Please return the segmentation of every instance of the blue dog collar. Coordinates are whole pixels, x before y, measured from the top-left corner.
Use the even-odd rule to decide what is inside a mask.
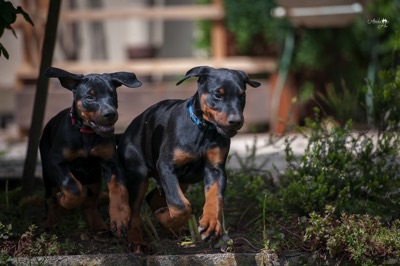
[[[191,98],[187,106],[191,120],[200,128],[202,128],[207,125],[208,129],[213,130],[215,129],[215,126],[212,124],[205,122],[201,121],[194,113],[193,108],[193,98]]]

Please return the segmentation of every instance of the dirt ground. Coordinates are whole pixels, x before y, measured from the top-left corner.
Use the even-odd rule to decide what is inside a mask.
[[[42,255],[51,250],[59,255],[101,254],[128,253],[128,245],[126,240],[117,238],[109,232],[93,233],[88,230],[85,216],[82,210],[77,209],[63,213],[62,222],[55,230],[56,240],[50,239],[50,235],[43,238],[45,215],[45,206],[43,197],[39,195],[17,201],[13,200],[13,190],[8,195],[11,199],[7,204],[1,203],[0,207],[2,211],[0,215],[0,222],[4,225],[12,224],[11,233],[5,233],[0,228],[0,252],[13,257],[24,256],[32,256],[31,252],[36,252]],[[255,244],[248,238],[251,232],[241,229],[229,227],[229,238],[223,238],[227,241],[222,243],[222,247],[215,247],[211,241],[192,241],[188,227],[181,236],[171,235],[160,227],[148,210],[144,221],[146,229],[154,227],[155,231],[145,230],[146,241],[149,245],[149,255],[205,254],[226,252],[245,253],[257,253],[261,247]],[[102,197],[100,208],[103,217],[107,222],[107,194]],[[33,223],[36,227],[29,235],[29,228]],[[32,251],[33,246],[38,251]]]

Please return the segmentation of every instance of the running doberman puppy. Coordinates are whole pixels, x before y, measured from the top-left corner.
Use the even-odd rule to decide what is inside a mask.
[[[70,73],[64,70],[50,67],[44,74],[48,77],[59,79],[61,85],[73,93],[73,102],[72,107],[62,111],[52,118],[45,127],[40,142],[40,149],[47,206],[47,213],[46,230],[51,230],[58,224],[61,208],[70,209],[82,206],[86,213],[90,229],[94,232],[108,230],[97,208],[97,203],[100,192],[103,176],[107,182],[109,197],[110,230],[118,236],[126,236],[131,214],[125,180],[116,150],[116,143],[114,135],[114,125],[118,118],[116,88],[122,85],[130,87],[138,87],[142,85],[133,73],[121,72],[106,74],[94,74],[84,75]]]
[[[143,252],[146,248],[141,229],[140,208],[148,187],[148,177],[156,178],[159,186],[147,194],[146,199],[156,218],[165,229],[179,232],[192,213],[191,205],[184,195],[188,185],[205,180],[205,202],[199,228],[203,239],[211,237],[216,238],[220,236],[222,232],[220,220],[223,206],[223,198],[226,182],[225,165],[230,146],[230,138],[234,136],[244,123],[243,112],[245,105],[245,97],[246,84],[255,87],[261,86],[259,82],[250,80],[247,74],[241,71],[225,69],[216,69],[206,66],[200,66],[189,70],[184,78],[177,83],[178,85],[190,77],[198,77],[198,89],[194,96],[185,100],[164,100],[150,107],[132,121],[120,139],[118,147],[118,153],[126,175],[132,213],[131,224],[128,235],[130,251],[137,253]]]

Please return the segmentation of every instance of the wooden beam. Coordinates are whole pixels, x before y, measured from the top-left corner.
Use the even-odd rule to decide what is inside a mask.
[[[223,8],[217,7],[213,5],[190,5],[186,6],[178,6],[156,7],[141,7],[118,9],[95,9],[67,11],[62,11],[60,20],[65,21],[100,21],[114,19],[137,19],[160,20],[200,20],[204,19],[215,20],[223,19],[225,15]]]
[[[366,4],[368,0],[316,0],[277,0],[277,4],[280,6],[284,6],[285,8],[302,7],[307,7],[324,6],[345,5],[350,5],[354,3],[359,3],[363,5],[365,5]]]
[[[259,73],[273,73],[276,69],[276,60],[269,57],[250,57],[240,56],[238,57],[227,57],[223,60],[195,58],[167,58],[137,59],[124,62],[96,61],[72,61],[54,62],[53,66],[64,69],[71,72],[84,74],[91,73],[106,73],[120,71],[132,71],[139,75],[184,75],[190,68],[201,65],[206,65],[218,68],[226,68],[242,70],[250,74]],[[31,80],[37,78],[37,69],[33,68],[28,65],[23,65],[18,68],[17,73],[17,79],[22,80]]]

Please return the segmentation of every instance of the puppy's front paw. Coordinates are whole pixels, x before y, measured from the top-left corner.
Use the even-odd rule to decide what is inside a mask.
[[[201,235],[202,240],[205,240],[211,237],[213,238],[217,238],[221,236],[222,234],[222,229],[221,224],[218,218],[214,215],[203,215],[200,220],[198,230]]]
[[[165,229],[173,231],[174,233],[179,235],[188,219],[189,219],[191,211],[191,208],[184,209],[182,210],[174,208],[163,207],[163,208],[158,209],[154,214],[156,218]]]
[[[160,208],[154,212],[155,217],[160,224],[166,229],[172,229],[173,231],[178,230],[181,225],[177,225],[173,218],[171,216],[168,207],[164,207]]]
[[[131,210],[129,206],[128,199],[128,192],[124,186],[120,185],[118,190],[114,190],[110,191],[109,197],[110,201],[109,207],[110,223],[110,227],[111,231],[119,237],[126,237],[128,233],[129,224],[131,215]]]
[[[81,185],[78,192],[72,192],[66,189],[62,189],[61,191],[56,194],[58,204],[62,206],[63,208],[68,209],[72,209],[77,207],[81,205],[85,199],[87,194],[86,195],[86,191]]]
[[[110,227],[111,231],[119,237],[126,237],[128,232],[128,228],[130,220],[131,215],[131,211],[129,205],[126,203],[120,202],[117,200],[110,201],[110,207],[109,211],[110,219]]]
[[[146,243],[143,239],[142,230],[142,222],[140,218],[141,217],[133,217],[130,226],[128,234],[128,252],[130,253],[141,254],[145,254],[149,253],[150,249]]]

